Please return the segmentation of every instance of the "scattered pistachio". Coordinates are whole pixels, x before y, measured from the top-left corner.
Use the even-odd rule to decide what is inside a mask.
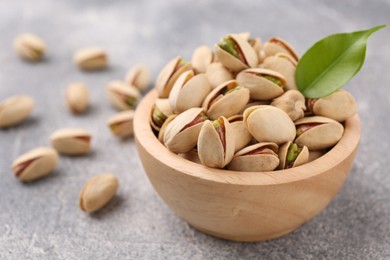
[[[14,47],[20,57],[30,61],[35,61],[41,60],[46,50],[46,46],[42,39],[35,35],[30,33],[20,35],[15,39],[14,43]]]
[[[103,50],[99,48],[93,47],[89,47],[91,48],[86,48],[79,51],[75,53],[74,57],[74,61],[76,65],[78,65],[81,69],[86,70],[97,70],[106,68],[108,64],[108,57],[107,53]]]
[[[89,101],[89,93],[87,87],[81,83],[71,83],[67,88],[65,101],[68,108],[72,113],[77,114],[84,112],[87,109]]]
[[[151,73],[149,69],[144,65],[137,65],[132,68],[129,71],[126,76],[125,81],[126,82],[130,85],[134,86],[140,90],[140,91],[144,91],[147,88],[151,81]]]
[[[56,131],[52,134],[50,138],[52,146],[60,153],[70,155],[81,155],[85,154],[89,152],[91,148],[91,141],[92,137],[90,133],[82,129],[64,128],[65,129],[60,129]]]
[[[11,97],[0,103],[0,128],[9,127],[20,123],[28,117],[32,111],[35,103],[33,99],[28,96],[23,95],[19,96],[15,96]]]
[[[127,111],[123,111],[110,117],[108,121],[108,125],[112,133],[117,136],[124,138],[129,137],[133,135],[133,124],[134,112],[133,110],[129,110]]]

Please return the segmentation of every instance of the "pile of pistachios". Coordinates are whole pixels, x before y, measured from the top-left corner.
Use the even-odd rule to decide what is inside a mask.
[[[155,83],[159,96],[155,103],[150,116],[150,124],[157,137],[170,151],[190,160],[214,168],[224,168],[235,171],[247,171],[260,172],[287,169],[301,165],[320,157],[332,148],[341,138],[344,131],[343,122],[357,112],[357,107],[353,96],[345,90],[339,90],[323,98],[307,99],[297,89],[295,81],[295,71],[299,57],[291,45],[281,38],[271,38],[263,44],[260,38],[251,38],[249,33],[229,34],[215,45],[214,52],[207,46],[200,46],[194,52],[190,63],[179,57],[173,58],[161,71]]]

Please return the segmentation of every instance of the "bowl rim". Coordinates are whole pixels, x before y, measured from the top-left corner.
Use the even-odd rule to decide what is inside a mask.
[[[203,165],[188,160],[168,150],[158,139],[153,132],[149,122],[149,117],[155,101],[158,97],[157,91],[153,89],[147,93],[138,106],[135,113],[134,122],[134,134],[137,141],[137,146],[141,146],[156,160],[165,165],[191,177],[223,184],[231,184],[247,186],[269,185],[284,184],[307,179],[334,168],[348,158],[356,149],[359,144],[361,132],[361,125],[358,113],[344,122],[344,132],[340,141],[329,151],[324,155],[313,161],[300,166],[289,169],[265,172],[248,172],[209,168]]]

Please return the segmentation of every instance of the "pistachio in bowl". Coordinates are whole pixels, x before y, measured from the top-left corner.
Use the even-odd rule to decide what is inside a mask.
[[[311,219],[326,207],[342,186],[351,168],[360,141],[360,122],[355,101],[352,95],[344,90],[334,90],[324,96],[316,96],[312,89],[302,91],[300,83],[291,83],[291,75],[297,75],[300,59],[290,44],[279,38],[273,38],[261,45],[261,39],[254,40],[245,33],[228,35],[215,48],[215,52],[202,50],[194,53],[193,61],[197,63],[203,59],[194,54],[207,54],[207,64],[202,63],[202,70],[194,69],[191,62],[186,62],[181,58],[175,58],[164,67],[157,80],[156,87],[145,96],[137,108],[134,120],[134,130],[140,158],[151,183],[164,201],[181,217],[194,227],[208,234],[225,239],[240,241],[254,241],[272,239],[289,233]],[[227,70],[233,76],[220,80]],[[213,73],[207,73],[208,67],[213,67]],[[268,62],[274,57],[271,67]],[[214,73],[219,67],[221,72]]]

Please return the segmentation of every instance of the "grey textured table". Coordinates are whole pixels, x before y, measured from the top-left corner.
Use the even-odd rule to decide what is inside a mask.
[[[390,34],[388,28],[379,32],[370,39],[365,64],[362,70],[346,87],[357,99],[363,126],[361,146],[351,173],[344,187],[327,209],[314,219],[289,235],[272,241],[257,243],[239,243],[220,240],[196,231],[179,218],[165,205],[154,191],[143,171],[133,140],[121,141],[113,137],[105,125],[108,117],[115,112],[105,98],[104,87],[108,81],[123,78],[128,68],[137,63],[144,63],[152,69],[154,77],[169,59],[179,54],[189,59],[194,48],[202,44],[212,45],[229,32],[249,31],[265,39],[275,35],[288,39],[301,54],[317,40],[332,33],[362,29],[389,22],[390,2],[385,0],[371,1],[277,1],[156,1],[38,1],[0,0],[0,100],[15,94],[25,93],[35,97],[37,104],[32,117],[22,125],[6,130],[0,130],[0,259],[261,259],[390,259],[390,182],[389,165],[390,95],[388,66],[390,62]],[[85,128],[93,133],[93,153],[88,156],[75,158],[63,157],[54,173],[49,177],[30,184],[22,184],[15,179],[10,169],[11,162],[19,155],[32,148],[49,144],[48,137],[54,129],[68,126]],[[103,211],[90,215],[80,212],[77,204],[79,191],[88,178],[100,172],[112,172],[119,177],[121,186],[117,197]],[[35,32],[45,40],[49,49],[46,61],[30,65],[17,58],[12,48],[12,41],[20,32]],[[96,73],[83,73],[74,67],[71,60],[74,50],[95,44],[108,50],[112,64],[109,70]],[[82,81],[88,85],[91,93],[92,107],[87,114],[75,117],[68,113],[63,103],[65,86],[71,81]]]

